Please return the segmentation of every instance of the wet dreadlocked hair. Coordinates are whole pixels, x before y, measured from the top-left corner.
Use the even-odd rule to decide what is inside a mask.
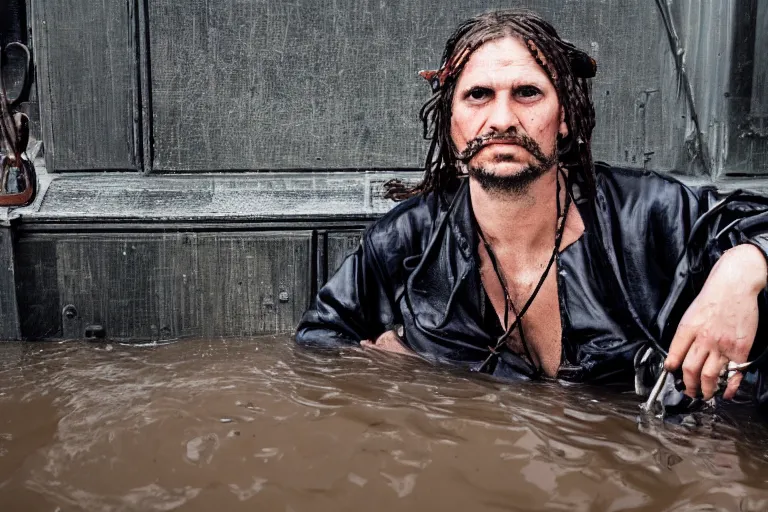
[[[458,77],[472,53],[486,42],[510,36],[521,38],[536,61],[548,75],[556,90],[559,102],[563,109],[569,135],[558,139],[558,156],[560,164],[568,169],[575,181],[579,182],[582,194],[591,197],[595,188],[595,178],[591,150],[591,137],[595,122],[595,113],[591,95],[590,79],[595,75],[596,63],[584,52],[559,37],[553,26],[533,12],[519,9],[508,9],[489,12],[470,18],[459,26],[448,40],[442,58],[441,68],[437,71],[420,73],[432,84],[433,94],[421,108],[419,115],[423,125],[424,138],[431,141],[425,163],[425,172],[421,182],[410,188],[397,178],[385,184],[385,197],[400,201],[416,195],[443,191],[455,185],[460,175],[456,166],[457,152],[450,135],[451,107]]]

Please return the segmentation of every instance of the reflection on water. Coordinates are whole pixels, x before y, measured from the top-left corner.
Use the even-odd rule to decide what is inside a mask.
[[[551,383],[504,385],[433,367],[419,361],[351,350],[334,354],[296,349],[289,339],[264,338],[245,340],[203,340],[153,347],[77,343],[0,345],[0,511],[71,510],[219,510],[370,510],[768,510],[768,428],[746,417],[728,421],[712,419],[695,428],[665,424],[655,420],[638,423],[638,398],[594,388]]]

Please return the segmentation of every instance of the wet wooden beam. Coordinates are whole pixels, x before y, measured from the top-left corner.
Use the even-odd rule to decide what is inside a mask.
[[[17,340],[21,337],[18,306],[16,295],[15,261],[11,227],[0,224],[0,341]]]

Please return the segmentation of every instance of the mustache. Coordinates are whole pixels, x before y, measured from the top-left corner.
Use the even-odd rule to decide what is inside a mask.
[[[494,132],[481,135],[469,141],[465,149],[459,153],[458,159],[466,164],[481,150],[491,144],[498,141],[517,145],[525,149],[542,164],[551,164],[551,158],[546,156],[537,142],[532,138],[526,134],[518,132],[516,128],[512,127],[504,132]]]

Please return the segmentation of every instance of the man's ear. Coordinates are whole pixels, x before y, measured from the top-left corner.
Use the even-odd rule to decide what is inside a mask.
[[[569,134],[569,132],[567,124],[565,121],[565,113],[563,108],[561,105],[560,110],[560,120],[559,133],[563,139],[567,137]]]

